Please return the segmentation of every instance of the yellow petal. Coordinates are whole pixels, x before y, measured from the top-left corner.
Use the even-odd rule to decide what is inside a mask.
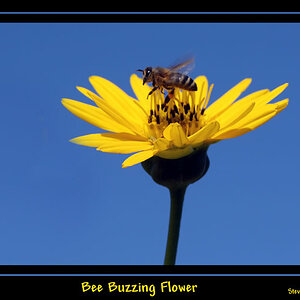
[[[219,140],[227,139],[237,137],[249,132],[252,129],[248,128],[244,128],[242,129],[231,129],[222,133],[219,135],[215,135],[210,142],[215,142]]]
[[[218,117],[216,118],[220,125],[220,130],[224,130],[227,127],[234,126],[235,122],[236,123],[247,116],[253,109],[255,105],[255,103],[239,102],[240,101],[233,103],[229,108]]]
[[[154,147],[160,151],[163,151],[169,149],[171,146],[171,142],[164,138],[159,138],[154,141]]]
[[[256,102],[257,99],[261,99],[259,98],[264,95],[264,96],[268,94],[270,91],[267,89],[262,89],[264,90],[259,90],[247,95],[247,96],[244,97],[238,100],[237,102],[241,104],[243,102]]]
[[[144,122],[147,117],[144,112],[139,105],[135,99],[126,94],[126,93],[117,86],[108,80],[98,76],[91,76],[89,79],[91,83],[99,95],[103,98],[107,105],[113,106],[117,110],[127,115],[127,117],[134,121],[133,123],[137,123],[139,124]]]
[[[219,133],[221,134],[216,134],[213,138],[213,139],[218,140],[227,139],[237,137],[249,132],[264,124],[276,115],[276,110],[272,110],[266,111],[263,113],[254,118],[253,120],[249,121],[245,124],[239,128],[233,128]]]
[[[99,108],[103,109],[103,99],[101,99],[98,95],[87,89],[83,87],[77,86],[75,87],[83,94],[91,100],[95,102],[95,103]]]
[[[146,139],[139,136],[134,135],[125,133],[103,133],[96,136],[91,136],[92,139],[97,138],[98,140],[97,150],[105,152],[118,153],[124,153],[122,154],[133,153],[139,151],[148,150],[153,149],[153,144]],[[74,140],[78,143],[81,142],[82,137],[80,137]],[[84,138],[86,139],[86,135]]]
[[[285,108],[288,104],[288,99],[284,99],[286,100],[283,100],[274,104],[269,104],[264,106],[266,107],[271,106],[274,108],[275,106],[275,110],[269,110],[269,113],[265,113],[267,112],[266,110],[263,114],[262,112],[259,117],[255,118],[254,118],[246,124],[242,125],[245,127],[240,129],[242,130],[246,130],[251,131],[264,124],[276,115]]]
[[[248,124],[247,127],[238,129],[232,129],[223,133],[220,134],[213,137],[214,140],[221,140],[225,139],[234,138],[245,134],[264,124],[265,123],[275,116],[277,114],[274,112],[257,119],[251,123]]]
[[[70,142],[80,145],[91,147],[95,147],[96,148],[100,146],[100,140],[101,134],[91,134],[87,135],[81,136],[71,139]]]
[[[134,135],[126,133],[98,133],[96,134],[91,134],[77,137],[70,140],[70,142],[77,144],[86,146],[100,148],[96,150],[106,149],[107,151],[102,150],[105,152],[109,152],[126,153],[130,153],[140,151],[147,149],[152,149],[153,145],[149,143],[146,139],[139,136]],[[113,149],[112,151],[108,151],[111,149]]]
[[[183,148],[176,148],[170,149],[160,152],[157,153],[157,157],[158,156],[162,158],[169,159],[177,159],[186,156],[190,154],[194,151],[193,147],[190,145],[187,146]]]
[[[118,109],[118,107],[113,104],[115,102],[110,101],[106,101],[94,93],[85,88],[81,87],[78,86],[77,89],[87,97],[89,98],[96,103],[97,106],[113,119],[117,122],[122,124],[130,128],[132,128],[133,131],[141,133],[141,126],[135,122],[135,120],[130,119],[129,120],[128,115],[126,110],[126,115],[123,110]],[[145,112],[145,117],[144,121],[147,120],[147,115]]]
[[[188,142],[188,140],[185,133],[182,128],[182,126],[178,123],[170,123],[163,132],[163,135],[167,140],[172,142],[176,147],[180,148],[187,144]]]
[[[147,99],[147,97],[150,91],[151,91],[151,87],[150,87],[146,84],[143,85],[143,83],[142,79],[137,76],[136,74],[132,74],[130,78],[130,82],[133,90],[137,98],[146,111],[150,111],[150,99]]]
[[[194,134],[188,137],[189,142],[194,145],[198,145],[206,141],[207,140],[217,132],[219,131],[220,125],[217,121],[215,121],[208,124],[204,127],[202,128]]]
[[[243,128],[248,127],[248,124],[264,117],[275,112],[276,112],[276,104],[268,104],[258,108],[256,107],[246,116],[238,122],[234,124],[232,129]]]
[[[272,100],[286,89],[288,85],[288,83],[286,83],[276,88],[265,95],[260,96],[257,100],[256,98],[256,105],[259,106],[269,103]]]
[[[250,128],[248,129],[253,130],[262,125],[268,121],[276,115],[276,111],[274,111],[274,112],[262,117],[251,122],[246,125],[246,128]]]
[[[114,153],[125,154],[134,153],[137,151],[153,150],[153,145],[150,144],[145,142],[138,142],[126,141],[128,142],[116,143],[111,142],[109,143],[101,143],[103,144],[96,149],[103,152]]]
[[[219,120],[225,116],[227,116],[229,119],[231,114],[232,116],[232,121],[225,126],[231,126],[233,125],[241,119],[243,118],[249,113],[253,111],[257,108],[257,107],[256,103],[252,109],[251,109],[253,101],[255,103],[257,99],[259,99],[261,95],[266,95],[270,91],[266,89],[263,90],[260,90],[252,93],[240,99],[234,103],[228,106],[216,119]],[[240,114],[239,114],[238,118],[236,118],[236,114],[233,110],[239,108],[243,110],[244,110],[244,113]],[[224,129],[224,125],[226,124],[221,124],[221,128]]]
[[[130,132],[134,132],[143,135],[142,125],[137,123],[135,119],[129,118],[128,114],[126,113],[122,110],[118,110],[118,107],[114,105],[114,102],[110,101],[106,101],[94,93],[85,88],[81,87],[77,87],[78,90],[90,99],[95,102],[97,106],[111,118],[114,122],[118,123],[126,128],[128,128],[126,132],[130,129]],[[145,120],[143,121],[147,120],[147,116],[145,113]]]
[[[137,164],[146,160],[150,158],[155,155],[158,151],[159,150],[146,150],[148,151],[144,151],[136,153],[132,155],[125,160],[122,165],[122,168],[124,168]]]
[[[227,108],[232,103],[237,99],[244,90],[248,87],[251,82],[251,78],[247,78],[242,81],[232,88],[217,100],[213,103],[206,109],[206,113],[209,117],[211,119],[215,118]]]
[[[134,131],[125,126],[121,123],[116,121],[109,115],[103,111],[99,108],[88,104],[73,100],[69,99],[62,99],[62,104],[71,112],[78,117],[91,124],[95,126],[103,129],[108,131],[134,133]]]
[[[287,107],[289,100],[290,99],[285,99],[276,103],[276,114],[277,114]]]

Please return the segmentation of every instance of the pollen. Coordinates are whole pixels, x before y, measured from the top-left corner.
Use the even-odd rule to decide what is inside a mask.
[[[201,97],[202,91],[197,100],[195,91],[189,91],[176,88],[171,92],[168,92],[167,95],[158,90],[151,94],[149,101],[150,101],[150,106],[148,122],[149,127],[153,135],[157,138],[161,137],[163,131],[169,124],[174,123],[180,124],[187,136],[190,136],[207,124],[205,112],[213,86],[212,84],[206,96]]]

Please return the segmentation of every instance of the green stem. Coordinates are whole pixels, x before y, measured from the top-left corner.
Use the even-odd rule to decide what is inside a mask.
[[[167,243],[165,256],[164,265],[175,265],[177,250],[179,236],[181,219],[183,205],[185,192],[188,185],[170,188],[169,187],[170,193],[170,197],[171,203],[170,212],[169,227]]]

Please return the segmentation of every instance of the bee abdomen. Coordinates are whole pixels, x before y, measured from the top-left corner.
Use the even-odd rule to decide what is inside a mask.
[[[177,85],[178,87],[189,91],[197,91],[197,86],[193,79],[187,75],[181,74],[182,75],[178,78]]]

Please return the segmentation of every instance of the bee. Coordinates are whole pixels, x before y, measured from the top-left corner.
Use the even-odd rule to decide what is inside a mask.
[[[163,94],[163,89],[167,90],[170,96],[174,93],[174,88],[179,88],[184,90],[193,91],[197,91],[197,86],[193,79],[185,74],[179,71],[192,65],[193,59],[190,59],[183,62],[170,67],[170,68],[157,67],[153,68],[151,67],[147,67],[143,70],[139,69],[137,71],[143,72],[143,85],[148,82],[152,82],[153,89],[148,93],[147,99],[155,90],[160,89]]]

